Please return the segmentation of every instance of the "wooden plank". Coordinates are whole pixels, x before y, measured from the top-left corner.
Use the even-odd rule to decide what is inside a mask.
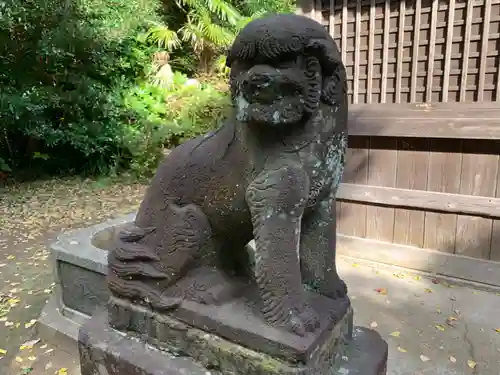
[[[409,246],[388,243],[374,240],[357,238],[340,234],[337,237],[337,251],[340,256],[346,256],[361,260],[386,264],[429,273],[438,276],[452,277],[464,281],[480,283],[495,287],[500,287],[500,263],[481,259],[434,251],[430,249],[421,249]]]
[[[378,186],[394,187],[396,180],[397,154],[397,139],[372,137],[370,141],[368,176],[368,184]],[[394,234],[394,208],[369,206],[367,209],[367,237],[387,241],[392,241]]]
[[[500,218],[493,221],[492,236],[491,246],[490,251],[490,259],[496,261],[500,261]],[[500,159],[499,157],[498,172],[496,187],[496,197],[500,199]]]
[[[466,101],[466,94],[469,58],[471,41],[472,20],[473,12],[473,4],[472,0],[467,2],[466,19],[465,27],[464,46],[464,50],[462,58],[462,67],[460,89],[460,102]]]
[[[496,142],[496,148],[494,142],[482,140],[472,141],[468,140],[463,142],[463,154],[462,161],[460,193],[470,195],[486,197],[495,197],[498,169],[498,163],[500,151],[500,142]],[[456,235],[457,239],[455,249],[457,254],[486,259],[488,259],[490,255],[492,231],[492,220],[488,218],[463,216],[459,215],[457,221]],[[500,212],[500,206],[492,205],[492,208]]]
[[[368,137],[349,137],[349,146],[346,157],[346,168],[344,174],[343,183],[358,184],[357,186],[366,186],[368,177],[369,155],[369,150],[370,142]],[[342,202],[340,210],[340,222],[339,231],[344,234],[362,237],[366,237],[366,220],[367,208],[365,204],[353,202]]]
[[[376,5],[375,0],[370,0],[369,28],[368,46],[367,77],[367,103],[372,103],[373,75],[374,46],[375,17],[376,15]]]
[[[314,18],[317,22],[321,24],[323,23],[322,4],[322,0],[313,0],[315,3],[315,13]]]
[[[429,140],[424,138],[417,139],[403,139],[398,141],[398,159],[396,183],[396,188],[426,191],[427,187],[427,180],[429,156]],[[395,209],[395,216],[394,243],[413,245],[419,247],[423,247],[425,220],[425,213],[418,204],[414,210],[402,209]]]
[[[500,59],[498,59],[497,64],[497,72],[496,76],[497,78],[496,87],[496,102],[500,102]]]
[[[454,27],[455,5],[455,0],[449,0],[448,19],[447,34],[446,41],[445,58],[443,79],[442,94],[442,101],[447,103],[448,99],[448,95],[450,74],[451,58],[453,37]]]
[[[337,197],[340,201],[355,202],[362,202],[369,205],[375,205],[388,206],[397,208],[418,209],[442,213],[448,213],[468,215],[489,218],[500,218],[500,199],[498,198],[476,196],[420,190],[384,187],[379,186],[356,184],[344,183],[340,185]]]
[[[412,59],[411,87],[410,100],[412,103],[416,102],[417,87],[418,59],[419,47],[420,35],[421,13],[421,1],[417,0],[415,7],[414,30],[414,35]]]
[[[485,79],[486,75],[487,57],[489,38],[489,27],[491,15],[491,0],[486,0],[484,6],[484,14],[482,32],[481,54],[480,61],[480,69],[479,76],[478,93],[477,100],[481,102],[484,100]]]
[[[390,0],[385,0],[384,16],[383,43],[382,67],[381,88],[381,94],[380,103],[386,103],[387,97],[387,85],[388,63],[388,54],[389,42],[390,20]]]
[[[431,191],[447,193],[458,194],[460,187],[460,174],[462,157],[461,153],[461,141],[443,139],[439,140],[434,139],[430,141],[430,152],[427,189]],[[456,215],[430,212],[426,212],[425,216],[424,247],[441,251],[453,253],[455,248]]]
[[[442,103],[430,105],[424,104],[405,104],[351,105],[349,111],[349,134],[360,136],[428,137],[441,138],[499,139],[500,139],[500,106],[494,103],[473,103],[469,104],[461,103]]]
[[[343,0],[342,5],[342,25],[341,30],[342,28],[341,43],[341,52],[342,60],[344,64],[346,63],[347,43],[347,25],[348,21],[347,4],[347,0]]]
[[[360,49],[361,19],[360,21],[361,15],[361,5],[359,1],[356,3],[355,24],[355,43],[354,47],[355,51],[354,56],[354,66],[353,89],[353,103],[356,104],[358,103],[359,89],[359,71]]]
[[[435,48],[436,36],[437,17],[438,7],[438,0],[432,0],[431,22],[430,31],[430,36],[428,52],[427,77],[426,98],[425,100],[427,103],[432,101],[432,92],[434,69]]]
[[[349,125],[349,131],[351,135],[362,136],[383,136],[406,137],[415,137],[471,139],[483,139],[496,140],[500,139],[500,129],[499,125],[500,121],[486,118],[468,119],[416,118],[418,117],[405,118],[375,117],[358,117],[350,120]]]
[[[442,112],[451,113],[456,113],[458,118],[466,116],[472,112],[479,114],[484,114],[487,116],[492,117],[499,116],[500,108],[497,102],[484,102],[476,102],[454,103],[453,102],[443,103],[438,102],[432,103],[406,103],[394,104],[390,103],[380,104],[364,104],[350,105],[349,108],[350,111],[377,113],[384,113],[391,112],[404,114],[408,111],[417,111],[425,113],[438,113]]]
[[[403,63],[404,35],[405,8],[405,1],[400,1],[399,17],[398,24],[398,44],[397,55],[396,78],[396,88],[395,103],[401,103],[401,92],[403,68]]]
[[[329,33],[333,39],[335,36],[335,0],[330,0],[329,17]]]

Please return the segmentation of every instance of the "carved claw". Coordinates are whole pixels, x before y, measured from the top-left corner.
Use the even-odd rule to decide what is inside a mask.
[[[318,314],[309,306],[307,306],[300,312],[294,312],[290,311],[289,315],[287,320],[286,329],[302,337],[308,333],[313,332],[318,328],[320,322]]]
[[[182,298],[170,297],[163,296],[159,298],[150,299],[149,303],[154,310],[163,311],[167,311],[176,309],[180,306],[182,302]]]
[[[326,285],[322,288],[320,288],[321,294],[322,294],[332,299],[338,299],[346,297],[348,290],[346,285],[343,280],[337,276],[332,280],[334,281],[329,281],[327,285]]]
[[[302,311],[300,312],[299,316],[303,322],[306,328],[306,331],[310,332],[314,332],[319,326],[320,324],[320,320],[319,316],[315,310],[310,306],[306,305]]]

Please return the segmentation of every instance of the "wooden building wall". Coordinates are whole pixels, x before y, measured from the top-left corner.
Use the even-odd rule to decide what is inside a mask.
[[[411,1],[377,0],[304,0],[298,12],[315,19],[326,27],[339,45],[348,72],[350,103],[350,136],[346,172],[338,196],[337,206],[340,249],[345,254],[500,286],[500,262],[500,246],[500,0],[415,0]]]
[[[500,0],[305,0],[299,0],[299,12],[311,17],[324,25],[336,41],[342,53],[342,58],[347,68],[351,99],[352,103],[375,103],[500,101],[499,59],[500,43]]]

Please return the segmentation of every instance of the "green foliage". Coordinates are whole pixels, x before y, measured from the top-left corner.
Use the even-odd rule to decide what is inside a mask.
[[[267,11],[291,11],[289,0],[254,0],[240,3],[230,0],[177,0],[173,2],[162,2],[158,0],[4,0],[0,5],[0,151],[0,172],[17,173],[21,170],[29,170],[34,174],[82,172],[111,174],[130,169],[136,175],[147,175],[155,168],[165,146],[171,146],[211,129],[219,123],[230,103],[224,84],[202,80],[200,84],[192,84],[185,75],[175,72],[172,84],[162,85],[153,79],[161,65],[155,65],[155,56],[162,51],[172,51],[169,63],[173,68],[190,74],[209,71],[218,73],[218,77],[227,73],[221,53],[231,43],[237,31],[253,17]]]
[[[225,115],[230,103],[229,95],[225,92],[218,89],[209,83],[199,83],[189,84],[187,76],[180,73],[175,73],[173,83],[167,88],[161,88],[152,84],[144,83],[131,88],[124,97],[124,109],[128,112],[127,124],[123,129],[123,150],[121,162],[125,161],[127,166],[136,174],[141,175],[149,172],[155,168],[159,160],[163,155],[163,145],[174,146],[185,140],[204,133],[216,127]]]
[[[226,47],[230,45],[234,39],[237,32],[253,19],[270,12],[294,12],[294,1],[288,0],[258,0],[242,1],[220,0],[176,0],[169,5],[165,14],[169,14],[166,20],[166,24],[153,24],[147,32],[147,38],[170,52],[181,49],[186,53],[192,52],[196,57],[197,70],[205,73],[213,71],[213,67],[218,67],[220,72],[220,57]]]

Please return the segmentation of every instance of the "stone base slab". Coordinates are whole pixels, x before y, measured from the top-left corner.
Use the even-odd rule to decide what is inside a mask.
[[[222,356],[213,356],[210,360],[198,361],[188,356],[184,353],[174,353],[163,350],[156,349],[135,336],[117,331],[109,326],[106,312],[95,313],[90,321],[83,325],[79,332],[79,344],[81,375],[90,375],[102,374],[111,375],[135,374],[146,375],[176,375],[180,374],[193,375],[252,375],[287,374],[290,369],[282,367],[281,363],[272,358],[253,352],[252,361],[248,361],[246,366],[237,365],[239,353],[235,349],[235,345],[216,338],[207,333],[203,333],[206,339],[218,340],[221,350],[231,352],[235,356],[231,359],[235,365],[229,367],[221,362],[231,360]],[[344,351],[332,358],[333,366],[325,372],[315,372],[314,375],[386,375],[387,345],[376,332],[365,328],[354,327],[352,340],[344,343]],[[178,330],[192,336],[193,344],[200,338],[193,329],[179,323]],[[303,369],[296,367],[292,374],[304,374]],[[197,343],[203,345],[203,341]]]
[[[244,335],[243,329],[246,325],[234,319],[225,323],[226,329],[213,330],[209,327],[201,328],[188,323],[175,315],[157,313],[145,307],[130,303],[124,300],[112,297],[108,308],[109,320],[113,326],[121,331],[129,332],[155,347],[171,352],[187,355],[211,369],[216,369],[224,373],[241,373],[251,375],[317,375],[326,374],[333,364],[335,354],[342,355],[344,344],[352,335],[352,309],[348,306],[343,316],[336,324],[332,324],[309,337],[302,338],[291,333],[284,332],[271,327],[261,322],[254,322],[261,331],[260,335],[256,333],[243,340],[233,340],[238,332]],[[249,313],[241,309],[241,305],[235,304],[233,314],[241,319],[245,319]],[[221,306],[213,306],[213,310],[221,309]],[[285,343],[284,338],[288,338],[291,342]],[[221,311],[217,316],[226,316]],[[231,324],[237,324],[233,328]]]

